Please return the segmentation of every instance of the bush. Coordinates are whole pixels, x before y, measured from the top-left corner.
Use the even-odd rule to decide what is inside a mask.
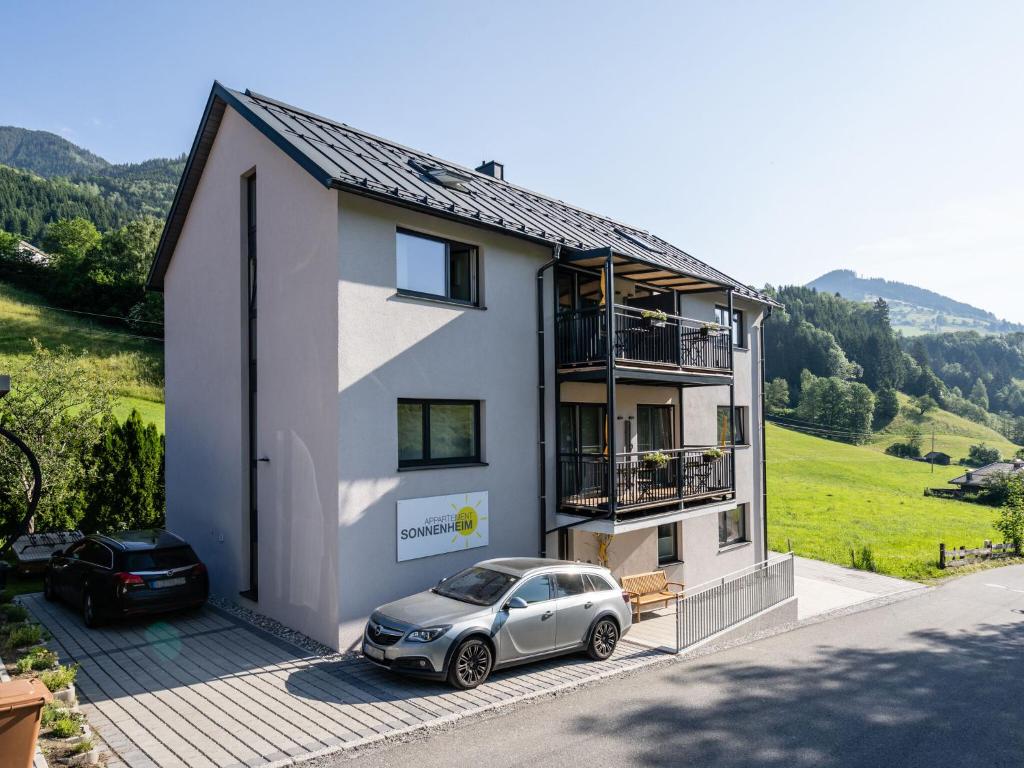
[[[40,674],[40,681],[52,692],[68,688],[75,680],[77,673],[77,666],[68,666],[60,665],[53,669],[45,671]]]
[[[909,459],[916,459],[921,457],[920,448],[912,443],[907,443],[897,442],[888,446],[885,450],[886,454],[900,458]]]
[[[873,572],[877,572],[878,568],[873,556],[873,551],[870,545],[864,545],[858,551],[851,548],[851,564],[853,568]]]
[[[998,448],[986,446],[984,443],[974,445],[970,446],[968,457],[962,461],[965,464],[976,467],[984,466],[1001,460],[1001,456]]]
[[[77,754],[85,753],[90,751],[95,747],[93,740],[90,738],[85,738],[80,741],[74,746],[72,751]]]
[[[14,594],[7,590],[2,590],[4,591],[0,591],[0,605],[4,605],[9,603],[13,600]]]
[[[49,727],[57,720],[66,715],[67,711],[62,705],[51,702],[44,705],[41,716],[41,723],[43,727]]]
[[[40,625],[30,624],[28,625],[22,625],[13,627],[8,634],[8,645],[13,648],[18,648],[37,644],[42,641],[43,634]]]
[[[56,653],[48,649],[42,647],[38,647],[31,650],[19,660],[16,665],[17,671],[22,674],[36,670],[45,670],[50,669],[56,666],[58,659]]]
[[[58,738],[69,738],[81,733],[81,728],[80,717],[73,713],[64,710],[60,715],[49,724],[53,735]]]
[[[13,604],[0,605],[0,619],[9,623],[19,623],[27,620],[29,616],[28,612],[24,607]]]

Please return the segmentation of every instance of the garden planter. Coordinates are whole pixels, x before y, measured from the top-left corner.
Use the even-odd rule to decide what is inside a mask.
[[[66,688],[56,691],[52,695],[54,700],[58,701],[69,707],[73,706],[76,702],[75,687],[73,683]]]
[[[98,746],[94,746],[91,750],[84,752],[72,755],[66,759],[67,765],[74,766],[87,766],[99,764],[100,750]]]

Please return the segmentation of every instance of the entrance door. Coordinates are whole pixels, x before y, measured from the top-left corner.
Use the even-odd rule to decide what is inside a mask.
[[[641,453],[646,452],[672,449],[674,445],[673,438],[673,405],[637,405],[637,427],[638,449]]]

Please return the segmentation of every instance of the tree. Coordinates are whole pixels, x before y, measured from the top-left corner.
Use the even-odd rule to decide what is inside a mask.
[[[0,403],[0,423],[20,437],[36,455],[42,472],[42,493],[34,521],[35,529],[54,530],[74,527],[79,513],[79,490],[87,473],[81,457],[100,439],[100,419],[112,412],[114,382],[99,373],[89,361],[65,348],[50,352],[33,339],[33,353],[26,358],[9,363],[12,385],[11,391]],[[6,440],[0,443],[0,523],[8,530],[25,516],[33,482],[28,463],[20,452]]]
[[[1020,556],[1024,542],[1024,478],[1018,474],[1010,478],[1007,483],[1007,497],[1001,508],[996,520],[993,526],[1003,535],[1005,543],[1012,543],[1015,553]]]
[[[971,466],[983,466],[1000,461],[1001,457],[998,448],[985,446],[985,443],[970,445],[968,457],[965,459],[965,463]]]
[[[976,379],[969,396],[969,400],[983,409],[988,411],[990,403],[986,385],[980,377]]]
[[[89,253],[99,246],[102,238],[94,224],[85,218],[77,217],[70,219],[61,219],[48,225],[43,238],[43,248],[58,260],[58,264],[72,267],[80,265]]]
[[[788,383],[784,378],[776,378],[767,383],[765,390],[765,401],[767,412],[772,413],[782,411],[788,408],[790,404],[790,395]]]
[[[914,398],[914,407],[918,409],[919,415],[923,417],[930,411],[938,408],[938,404],[932,396],[927,394],[925,394]]]
[[[920,427],[915,424],[910,424],[905,432],[906,444],[916,450],[917,454],[915,455],[920,455],[920,450],[923,443],[923,433]]]
[[[82,490],[83,516],[79,524],[81,531],[88,533],[159,527],[164,523],[164,491],[162,477],[164,454],[164,440],[153,424],[144,424],[138,412],[134,410],[122,424],[110,415],[103,420],[101,437],[85,459],[88,478]]]
[[[871,434],[871,424],[875,408],[875,397],[865,385],[858,382],[849,382],[837,377],[818,377],[805,370],[801,376],[801,388],[800,397],[796,411],[801,420],[827,428],[834,438],[857,443],[868,441]]]
[[[900,406],[896,390],[890,387],[883,387],[876,394],[876,401],[873,422],[874,429],[880,429],[884,427],[888,424],[898,415]]]

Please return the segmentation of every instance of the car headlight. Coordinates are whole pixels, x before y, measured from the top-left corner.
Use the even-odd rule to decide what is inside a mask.
[[[406,639],[411,642],[420,642],[424,643],[434,641],[446,633],[451,627],[451,625],[440,625],[417,629],[412,631],[407,635]]]

